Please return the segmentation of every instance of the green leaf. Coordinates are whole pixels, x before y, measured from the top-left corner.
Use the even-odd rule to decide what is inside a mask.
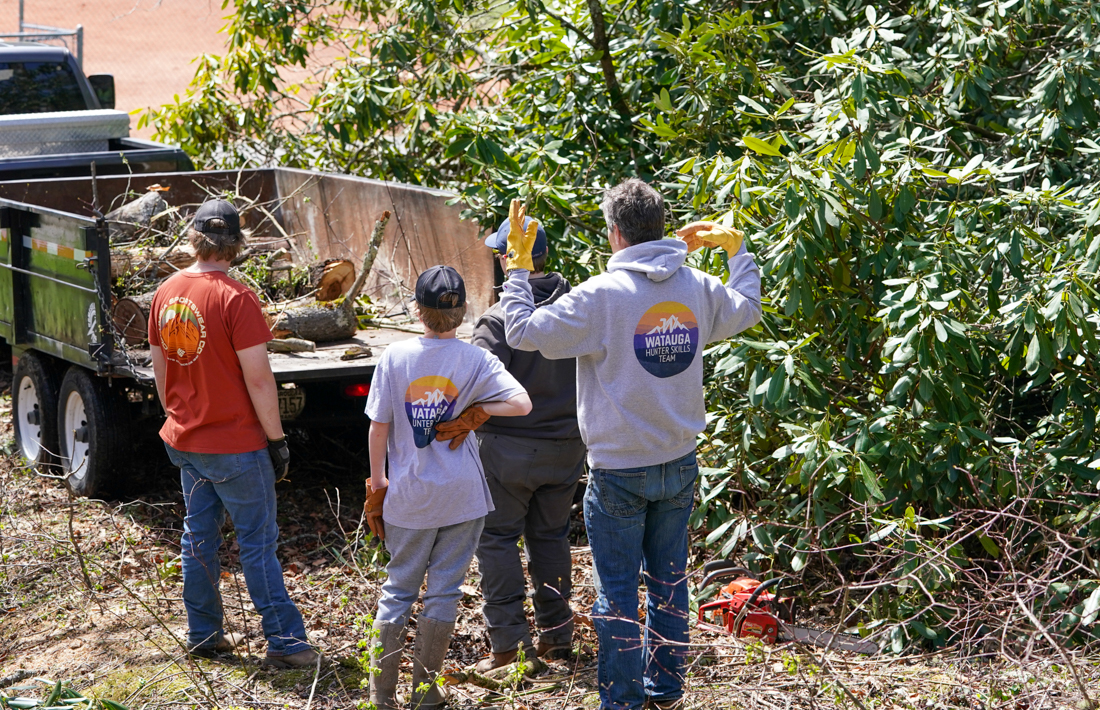
[[[1100,586],[1098,584],[1086,601],[1082,613],[1082,624],[1087,626],[1092,624],[1096,621],[1097,617],[1100,612]]]
[[[782,153],[770,144],[758,138],[746,135],[741,138],[748,148],[759,154],[777,157],[783,157]]]
[[[1025,361],[1025,369],[1029,374],[1034,375],[1038,368],[1040,360],[1041,349],[1039,343],[1038,332],[1033,334],[1027,349],[1027,353]]]
[[[988,554],[995,559],[999,558],[1001,554],[1001,550],[993,540],[983,533],[979,533],[978,536],[979,541]]]
[[[937,339],[941,342],[946,342],[948,339],[948,335],[943,325],[939,319],[933,319],[936,335]]]
[[[869,192],[869,216],[876,221],[881,221],[884,215],[884,207],[880,197],[876,189],[871,188]]]
[[[897,199],[896,206],[902,215],[906,215],[912,210],[916,203],[916,198],[912,189],[907,184],[899,192]]]
[[[860,458],[858,463],[863,484],[867,489],[871,496],[880,501],[885,501],[885,497],[881,488],[878,483],[877,478],[868,465]]]
[[[772,374],[766,396],[769,402],[775,404],[780,401],[786,388],[787,377],[784,369],[777,368]]]

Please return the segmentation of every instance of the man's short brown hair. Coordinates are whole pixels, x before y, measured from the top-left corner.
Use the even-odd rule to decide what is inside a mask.
[[[618,227],[621,235],[628,245],[635,245],[649,241],[656,241],[664,238],[665,217],[663,199],[659,193],[640,179],[631,178],[605,191],[601,206],[609,232],[614,227]]]
[[[442,334],[458,328],[463,322],[466,312],[466,305],[445,309],[437,309],[428,307],[417,303],[420,319],[425,326],[434,333]],[[451,296],[453,294],[447,294],[444,298]]]
[[[197,231],[193,227],[188,229],[187,236],[189,242],[200,259],[207,260],[232,261],[236,259],[245,247],[245,239],[243,233],[232,235],[208,233]],[[224,230],[227,226],[223,220],[217,219],[207,220],[207,226]]]

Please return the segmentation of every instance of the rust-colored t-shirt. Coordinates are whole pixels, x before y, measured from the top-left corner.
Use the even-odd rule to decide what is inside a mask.
[[[177,450],[199,453],[244,453],[265,448],[267,439],[250,399],[236,352],[267,342],[272,336],[263,316],[258,297],[247,287],[219,271],[207,272],[182,271],[171,277],[158,288],[152,303],[148,330],[150,344],[161,348],[166,361],[165,395],[168,417],[160,433],[163,440]]]

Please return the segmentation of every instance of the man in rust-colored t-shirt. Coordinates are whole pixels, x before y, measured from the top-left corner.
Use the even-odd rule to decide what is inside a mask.
[[[290,457],[279,418],[276,385],[267,359],[266,342],[272,338],[255,293],[227,275],[231,262],[245,246],[237,212],[227,201],[210,200],[199,208],[187,236],[199,257],[196,264],[164,281],[153,298],[148,331],[157,389],[168,416],[160,432],[173,464],[180,467],[186,511],[182,544],[183,597],[188,619],[187,647],[192,654],[207,655],[230,651],[244,637],[225,633],[219,585],[221,571],[218,557],[226,511],[231,516],[237,533],[241,564],[250,596],[261,617],[269,663],[283,668],[315,664],[318,655],[307,642],[301,615],[288,596],[276,552],[278,534],[274,485],[276,473],[284,474]]]

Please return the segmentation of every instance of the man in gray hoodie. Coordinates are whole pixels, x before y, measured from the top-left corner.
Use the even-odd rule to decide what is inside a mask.
[[[754,326],[761,318],[759,269],[742,244],[740,233],[713,223],[694,223],[677,232],[685,241],[664,239],[664,208],[661,196],[642,181],[633,178],[607,191],[602,205],[613,255],[604,274],[593,277],[553,303],[536,309],[522,253],[526,246],[522,229],[509,234],[509,275],[502,298],[508,344],[519,350],[537,350],[548,359],[577,358],[578,418],[591,472],[584,502],[586,524],[593,555],[597,598],[592,614],[599,640],[598,679],[602,710],[679,707],[683,697],[683,658],[688,640],[687,530],[698,469],[695,456],[696,438],[705,429],[702,348]],[[728,283],[684,265],[690,247],[717,246],[728,251]],[[647,590],[647,615],[641,639],[638,626],[638,570],[643,569]]]

